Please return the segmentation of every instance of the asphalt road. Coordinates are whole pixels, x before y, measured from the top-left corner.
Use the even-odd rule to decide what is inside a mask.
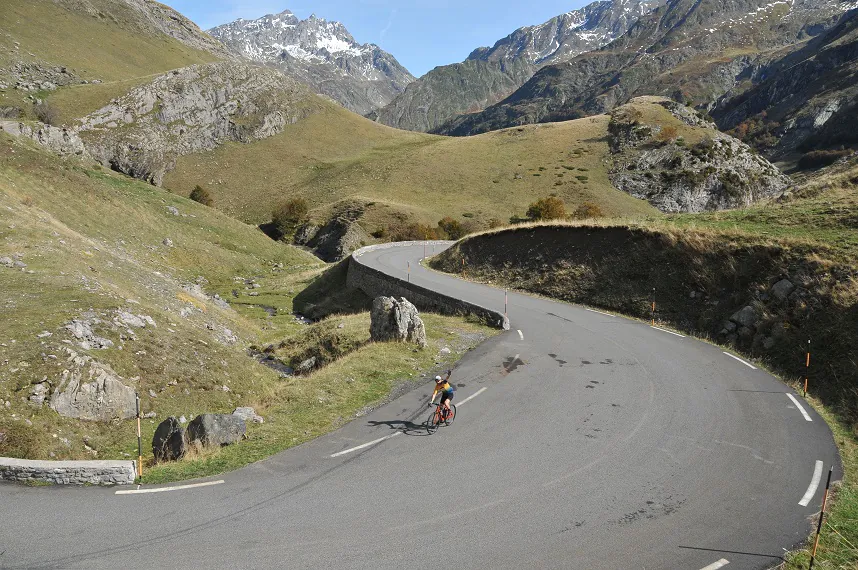
[[[785,549],[803,541],[810,531],[810,517],[818,512],[828,467],[840,478],[837,452],[827,425],[804,403],[807,419],[787,394],[799,397],[774,377],[724,354],[718,347],[651,328],[648,324],[592,312],[583,308],[510,293],[509,314],[513,328],[468,354],[453,371],[460,411],[454,424],[429,437],[422,428],[431,382],[331,434],[215,480],[223,484],[149,494],[115,495],[116,489],[0,486],[0,568],[431,568],[441,564],[464,568],[665,569],[768,568],[780,562]],[[412,245],[364,254],[359,261],[404,278],[409,260],[413,282],[502,311],[504,292],[425,270],[418,263],[424,247]],[[823,464],[819,489],[809,494],[817,460]],[[343,454],[337,454],[386,437],[383,441]]]

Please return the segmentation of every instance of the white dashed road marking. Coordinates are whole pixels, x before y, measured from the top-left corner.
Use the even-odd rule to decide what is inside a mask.
[[[524,340],[524,336],[522,331],[521,330],[517,330],[518,335],[519,335],[521,340]]]
[[[809,486],[806,492],[798,504],[805,507],[809,504],[816,492],[820,483],[823,469],[823,461],[817,460],[815,464],[813,475]]]
[[[797,407],[806,420],[810,422],[812,419],[809,415],[804,408],[792,394],[786,392],[786,394],[792,401]]]
[[[683,338],[687,338],[685,336],[668,330],[653,326],[649,327],[656,330],[657,330],[676,336]]]
[[[734,359],[748,367],[752,369],[757,370],[757,367],[734,355],[727,352],[722,352],[726,355]]]
[[[153,488],[149,489],[120,490],[115,492],[116,495],[141,494],[146,494],[168,492],[189,489],[223,484],[225,480],[214,481],[177,486]]]
[[[475,398],[484,392],[488,389],[487,387],[483,387],[478,391],[474,394],[456,404],[457,407],[460,407],[469,401]]]
[[[725,559],[722,559],[709,565],[700,570],[717,570],[729,564],[729,561]]]
[[[615,315],[592,309],[586,308],[584,309],[587,310],[587,311],[600,314],[606,316],[613,318],[615,318]]]
[[[403,432],[398,431],[392,434],[372,441],[352,448],[347,449],[343,451],[330,455],[331,458],[335,458],[341,456],[372,446],[399,435]]]

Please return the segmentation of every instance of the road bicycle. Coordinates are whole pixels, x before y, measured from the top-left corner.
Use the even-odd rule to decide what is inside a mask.
[[[436,407],[430,414],[426,422],[427,431],[431,434],[435,433],[440,426],[443,425],[448,426],[452,424],[456,416],[456,406],[450,402],[450,411],[446,410],[441,404],[433,403],[432,405]]]

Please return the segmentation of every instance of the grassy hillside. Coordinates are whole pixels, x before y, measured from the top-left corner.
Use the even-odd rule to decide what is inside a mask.
[[[180,158],[175,169],[165,177],[164,185],[178,194],[187,195],[196,184],[201,184],[213,194],[216,206],[246,222],[259,223],[269,220],[273,205],[288,197],[303,196],[321,214],[339,200],[358,197],[377,204],[377,219],[366,223],[372,231],[374,222],[382,223],[386,215],[382,210],[404,210],[419,221],[434,224],[445,215],[487,223],[492,217],[505,222],[513,215],[523,215],[529,203],[553,193],[564,199],[570,209],[586,201],[598,203],[607,215],[622,216],[654,215],[654,208],[611,187],[604,162],[609,152],[606,138],[608,117],[602,116],[564,123],[521,127],[462,140],[393,130],[332,106],[327,110],[288,127],[282,134],[249,145],[229,144],[210,152]]]
[[[432,368],[441,346],[451,346],[453,360],[489,330],[456,318],[426,316],[431,349],[418,354],[404,345],[367,344],[367,314],[348,317],[346,329],[328,328],[355,338],[333,356],[353,359],[348,366],[355,382],[344,383],[336,362],[310,376],[284,382],[279,373],[248,357],[247,348],[302,338],[312,332],[292,316],[292,301],[326,266],[303,251],[271,241],[258,230],[184,198],[84,162],[62,159],[0,132],[0,305],[3,315],[0,354],[0,455],[33,458],[117,459],[137,455],[133,421],[99,423],[61,417],[46,405],[37,405],[30,399],[37,385],[47,383],[50,392],[60,387],[63,371],[77,367],[70,351],[108,366],[141,396],[142,412],[157,414],[144,422],[144,454],[150,458],[149,443],[156,424],[168,416],[231,411],[239,405],[254,406],[268,421],[262,426],[249,426],[250,441],[220,453],[208,453],[179,464],[146,471],[152,481],[189,477],[234,468],[329,430],[363,407],[383,398],[394,385],[415,376],[415,367]],[[108,349],[84,348],[65,326],[75,319],[90,323],[94,334],[113,343]],[[118,322],[123,312],[149,317],[155,322],[142,328]],[[294,342],[310,351],[315,336]],[[213,297],[217,292],[229,305]]]
[[[64,0],[60,2],[49,0],[3,0],[3,16],[0,20],[0,83],[10,82],[9,88],[0,91],[0,105],[16,106],[28,111],[31,102],[27,95],[45,98],[58,108],[61,121],[67,122],[97,109],[151,75],[194,64],[215,61],[219,57],[206,50],[193,47],[159,31],[139,12],[122,2],[106,0]],[[10,67],[17,63],[36,64],[46,67],[64,66],[76,77],[75,84],[52,91],[23,92],[12,88]],[[79,84],[83,81],[100,80],[101,84]]]

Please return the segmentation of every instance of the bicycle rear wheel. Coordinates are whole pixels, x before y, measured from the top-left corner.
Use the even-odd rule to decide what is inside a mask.
[[[445,422],[445,426],[450,426],[453,422],[456,416],[457,410],[456,411],[456,406],[454,404],[450,403],[450,411]]]
[[[439,408],[435,407],[430,414],[426,422],[426,427],[429,434],[434,434],[438,429],[440,425],[440,415]]]

